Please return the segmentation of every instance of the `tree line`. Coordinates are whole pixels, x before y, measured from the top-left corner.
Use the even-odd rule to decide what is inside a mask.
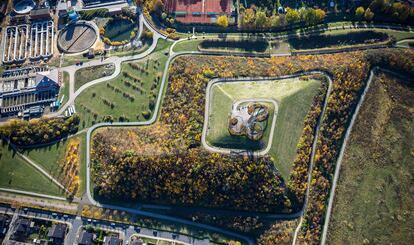
[[[69,135],[77,132],[80,120],[78,115],[74,113],[74,115],[68,118],[46,118],[32,119],[28,121],[24,120],[16,119],[12,119],[6,122],[4,125],[0,126],[0,135],[7,138],[14,144],[22,146],[28,146],[32,145],[49,143],[65,137]]]

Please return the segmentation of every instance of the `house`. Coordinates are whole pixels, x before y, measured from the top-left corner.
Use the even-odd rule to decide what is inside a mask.
[[[64,242],[65,237],[67,228],[67,226],[68,225],[59,223],[60,224],[55,224],[49,229],[48,233],[49,243],[52,244],[63,244]]]
[[[122,243],[122,242],[118,237],[114,236],[109,236],[108,238],[108,236],[104,238],[104,245],[121,245]]]
[[[78,244],[81,245],[92,245],[93,243],[93,234],[89,232],[85,231],[82,231],[81,235],[80,233]]]
[[[131,245],[143,245],[145,244],[141,241],[135,240],[131,242]]]
[[[21,218],[17,220],[13,228],[12,234],[11,237],[12,240],[25,240],[31,232],[31,228],[33,227],[33,223],[29,221],[31,220]]]
[[[8,224],[9,220],[7,216],[5,215],[1,215],[0,218],[0,237],[4,236],[7,232]]]

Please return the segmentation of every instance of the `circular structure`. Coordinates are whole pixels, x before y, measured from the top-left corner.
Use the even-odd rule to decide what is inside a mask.
[[[14,7],[14,9],[15,13],[20,14],[26,14],[30,12],[35,6],[35,4],[33,0],[23,0],[21,1],[15,2]]]
[[[269,113],[268,107],[262,104],[258,103],[250,103],[246,106],[233,106],[231,114],[229,118],[229,125],[228,130],[231,135],[245,135],[251,140],[258,140],[262,138],[265,129],[261,123],[265,121],[268,117]]]
[[[77,22],[66,27],[59,33],[58,38],[58,46],[61,51],[67,53],[81,53],[86,51],[96,43],[97,37],[97,32],[95,27],[91,24],[87,22]]]

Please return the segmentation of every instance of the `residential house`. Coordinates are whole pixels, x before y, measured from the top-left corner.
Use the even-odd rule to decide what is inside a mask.
[[[49,229],[48,233],[49,243],[52,244],[56,245],[57,244],[64,244],[65,237],[67,229],[67,226],[68,225],[59,223],[60,224],[55,224],[50,228]]]

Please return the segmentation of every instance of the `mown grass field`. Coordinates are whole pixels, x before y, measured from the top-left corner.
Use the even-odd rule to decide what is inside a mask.
[[[258,102],[269,107],[269,115],[266,123],[266,127],[263,136],[261,140],[255,141],[249,139],[245,136],[230,135],[228,131],[228,121],[232,106],[238,99],[234,98],[233,95],[228,94],[222,87],[224,85],[219,85],[212,87],[211,105],[210,112],[212,112],[209,116],[209,129],[206,138],[207,142],[216,147],[253,150],[262,150],[268,145],[270,130],[273,122],[274,106],[272,103]],[[246,103],[242,103],[241,106],[248,104]]]
[[[54,144],[44,147],[24,150],[23,153],[39,165],[51,175],[59,181],[63,179],[62,173],[61,171],[62,169],[61,165],[64,160],[65,154],[66,149],[68,144],[71,139],[80,139],[80,167],[79,176],[81,181],[79,190],[76,196],[82,196],[85,190],[86,186],[85,184],[86,180],[86,167],[85,163],[86,159],[86,133],[83,133],[70,139],[64,139]]]
[[[370,31],[351,31],[344,32],[340,31],[324,33],[319,35],[314,35],[316,34],[309,35],[290,38],[288,41],[293,49],[297,50],[301,50],[327,48],[336,48],[345,46],[362,45],[367,45],[386,42],[389,38],[388,34],[382,32]]]
[[[358,116],[345,152],[335,196],[332,217],[328,234],[328,244],[412,244],[414,221],[413,217],[414,207],[413,171],[414,167],[414,86],[413,81],[404,83],[388,75],[380,74],[373,82]]]
[[[62,105],[63,105],[68,101],[69,97],[69,73],[67,72],[63,72],[63,85],[60,89],[59,94],[59,101],[63,98]]]
[[[163,53],[168,50],[170,43],[159,43],[163,49],[153,53],[143,60],[132,62],[142,68],[141,70],[133,69],[129,63],[123,63],[121,73],[115,78],[109,81],[104,82],[91,87],[84,91],[75,101],[77,111],[80,115],[81,119],[81,127],[89,127],[96,123],[101,122],[110,117],[112,121],[132,121],[147,120],[142,113],[145,111],[150,111],[153,113],[150,103],[150,99],[155,99],[158,94],[161,83],[161,79],[168,56]],[[139,85],[130,78],[124,75],[124,71],[140,79]],[[139,89],[127,84],[129,82],[138,85]],[[133,100],[125,96],[124,93],[133,96]],[[104,103],[104,100],[111,102],[113,106]]]
[[[53,195],[58,196],[62,196],[63,194],[60,188],[43,175],[23,159],[16,154],[12,149],[9,149],[8,145],[3,143],[5,142],[0,139],[0,148],[1,152],[0,159],[0,171],[1,175],[0,182],[0,187],[33,192],[43,194]]]
[[[271,41],[266,48],[266,50],[258,52],[258,51],[247,50],[239,48],[233,48],[217,47],[206,49],[207,51],[226,52],[241,52],[246,53],[279,54],[283,54],[290,53],[290,48],[288,43],[284,41]],[[199,51],[199,47],[203,41],[210,40],[221,40],[218,38],[211,38],[207,39],[198,39],[188,40],[182,41],[176,44],[173,48],[173,52],[195,51]],[[234,38],[233,36],[232,40],[236,40],[241,37]]]
[[[79,89],[80,87],[89,82],[103,77],[112,75],[114,73],[115,69],[115,68],[114,64],[107,64],[105,65],[101,65],[82,68],[76,71],[75,76],[75,91]]]
[[[313,100],[321,84],[319,80],[303,80],[297,78],[262,82],[246,82],[221,84],[212,91],[211,100],[209,130],[205,138],[209,144],[214,146],[231,148],[236,147],[243,147],[240,143],[236,144],[234,143],[240,140],[240,136],[235,136],[239,139],[235,141],[229,140],[228,125],[228,117],[234,100],[253,98],[270,98],[276,100],[279,106],[277,115],[274,135],[272,141],[272,146],[269,153],[273,158],[277,167],[281,173],[283,177],[287,178],[291,170],[292,164],[296,154],[296,148],[298,141],[303,129],[303,121],[309,110]],[[256,142],[251,142],[247,139],[243,139],[245,149],[257,149],[257,145],[261,148],[266,147]],[[270,130],[271,122],[269,121],[268,128],[263,141]]]

